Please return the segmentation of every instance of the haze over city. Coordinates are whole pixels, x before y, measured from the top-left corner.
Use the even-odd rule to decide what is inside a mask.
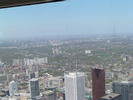
[[[133,2],[132,0],[0,0],[0,100],[133,100],[133,27],[133,6],[132,8]],[[32,5],[36,3],[41,3],[43,4]]]
[[[39,37],[53,37],[64,36],[69,35],[67,36],[75,35],[75,36],[80,34],[108,34],[112,33],[125,34],[129,33],[132,34],[133,32],[133,28],[130,26],[133,26],[133,6],[132,8],[133,1],[131,0],[77,0],[67,0],[64,2],[52,3],[28,6],[11,8],[3,9],[0,10],[0,38],[25,38],[30,37],[34,38]]]

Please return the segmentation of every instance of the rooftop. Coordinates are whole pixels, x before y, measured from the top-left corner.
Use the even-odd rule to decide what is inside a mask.
[[[70,73],[65,73],[65,76],[68,77],[73,77],[80,76],[84,76],[84,73],[80,72],[68,72]]]
[[[38,81],[38,79],[37,78],[34,78],[30,79],[30,81]]]
[[[49,90],[48,90],[43,93],[46,95],[50,95],[54,93],[53,91]]]
[[[109,94],[102,97],[102,99],[105,99],[110,100],[111,98],[115,98],[119,96],[120,96],[120,94],[112,93]]]
[[[133,81],[117,81],[112,83],[115,83],[123,85],[133,85]]]

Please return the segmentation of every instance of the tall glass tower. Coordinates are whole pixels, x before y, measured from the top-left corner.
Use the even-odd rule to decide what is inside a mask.
[[[40,95],[39,85],[39,83],[38,79],[33,78],[33,79],[30,80],[29,83],[30,97],[32,99],[37,98],[35,97]]]
[[[65,99],[68,100],[85,100],[85,77],[84,73],[78,72],[75,72],[71,73],[65,74],[64,78],[65,76]]]

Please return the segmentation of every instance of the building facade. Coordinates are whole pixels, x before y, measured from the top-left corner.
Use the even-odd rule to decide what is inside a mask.
[[[30,72],[29,75],[29,79],[35,78],[35,72]]]
[[[120,100],[133,100],[133,82],[129,81],[131,82],[127,81],[123,81],[121,82],[113,82],[112,86],[113,88],[113,92],[116,93],[120,94],[122,97],[122,99]]]
[[[93,100],[98,100],[103,96],[105,95],[105,72],[103,68],[93,68],[91,69],[92,79],[92,92]]]
[[[53,88],[58,87],[56,88],[60,87],[63,87],[63,79],[59,77],[49,77],[51,78],[47,78],[45,82],[45,88]]]
[[[36,98],[35,97],[40,95],[39,84],[39,83],[38,79],[33,78],[33,79],[30,80],[29,83],[30,97],[32,99]]]
[[[9,94],[10,96],[14,96],[15,94],[15,92],[16,94],[18,90],[18,86],[17,82],[13,81],[12,80],[9,84]]]
[[[85,78],[84,73],[76,72],[72,73],[65,74],[65,100],[85,100]]]

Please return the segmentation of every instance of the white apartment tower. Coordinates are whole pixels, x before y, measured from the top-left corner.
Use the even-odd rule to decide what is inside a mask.
[[[78,72],[75,72],[71,73],[65,74],[64,78],[65,76],[65,96],[66,100],[85,100],[85,77],[84,73]]]
[[[15,92],[16,94],[18,90],[18,86],[17,82],[13,81],[12,80],[9,84],[9,92],[10,96],[14,96],[15,94]]]

